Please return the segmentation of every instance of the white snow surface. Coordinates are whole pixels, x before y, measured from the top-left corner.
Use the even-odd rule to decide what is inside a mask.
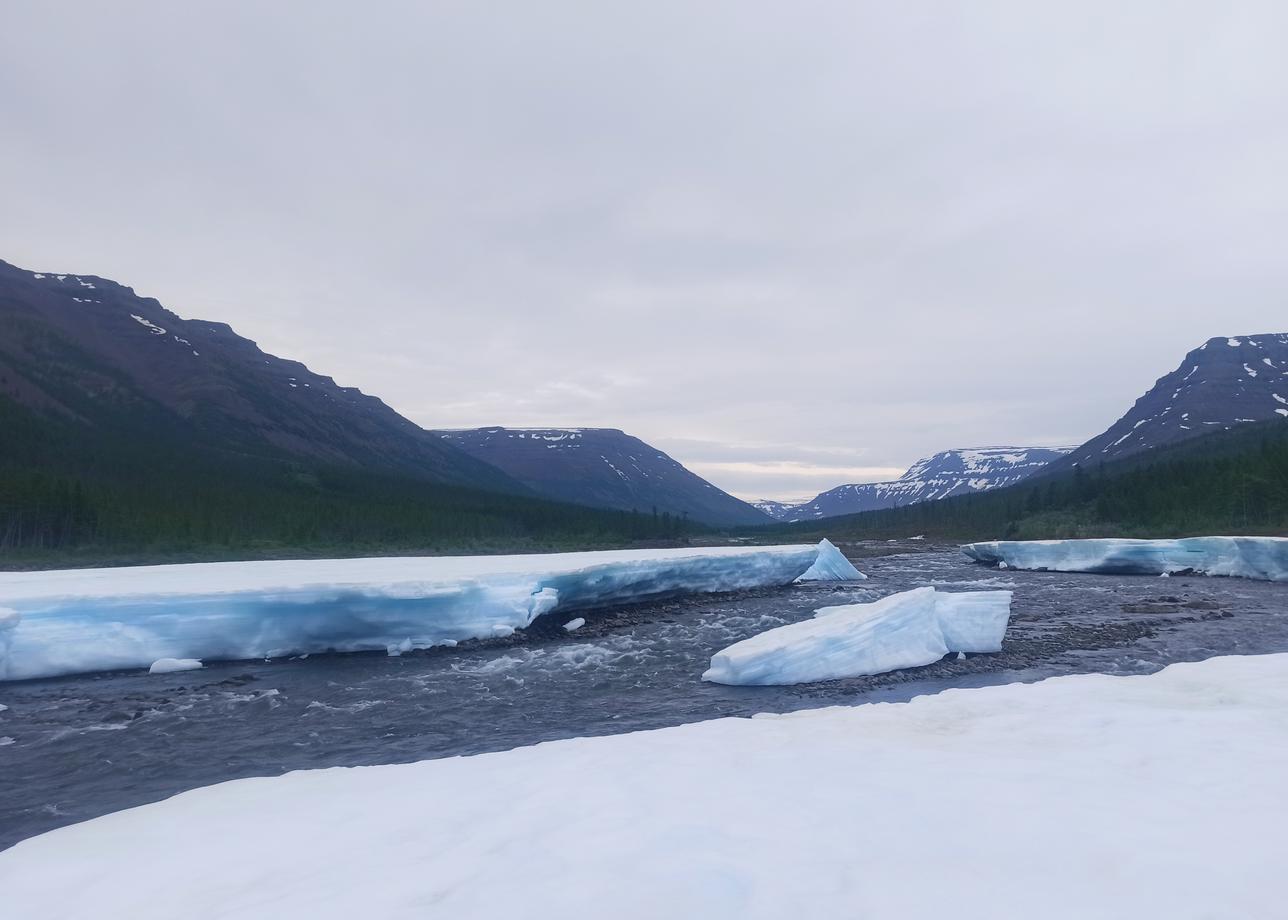
[[[1190,571],[1205,575],[1242,577],[1261,580],[1288,581],[1288,537],[1206,536],[1170,540],[1098,539],[1036,541],[1004,541],[973,543],[961,547],[964,553],[979,562],[1020,569],[1117,574],[1172,574]]]
[[[320,652],[409,650],[514,632],[545,613],[581,610],[669,594],[724,591],[789,584],[825,559],[825,568],[839,571],[838,550],[825,546],[721,547],[507,556],[425,557],[238,562],[32,572],[0,573],[0,630],[0,681],[127,668],[145,668],[160,658],[235,660]]]
[[[1011,591],[986,591],[951,594],[924,587],[891,595],[874,602],[827,607],[816,610],[813,619],[773,628],[729,646],[715,654],[702,679],[728,685],[787,685],[870,675],[935,663],[950,652],[999,652],[1009,618]]]
[[[779,920],[784,917],[991,920],[1112,920],[1226,918],[1261,920],[1283,917],[1283,828],[1288,825],[1288,654],[1180,663],[1150,676],[1083,675],[918,697],[913,701],[811,710],[781,716],[710,721],[649,732],[558,741],[505,752],[389,766],[329,769],[228,782],[48,833],[0,852],[0,885],[7,915],[33,920],[127,917],[137,920],[316,920],[454,918]]]
[[[166,674],[185,671],[199,670],[204,667],[203,663],[198,659],[189,658],[185,659],[173,658],[162,658],[152,663],[149,669],[149,674]]]

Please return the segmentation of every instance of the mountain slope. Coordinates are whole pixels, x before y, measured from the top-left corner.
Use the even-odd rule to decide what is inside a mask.
[[[173,436],[217,450],[258,455],[305,457],[317,461],[416,476],[436,482],[521,492],[522,488],[499,471],[457,450],[400,415],[379,400],[314,373],[301,363],[269,355],[222,323],[182,319],[152,299],[140,297],[131,289],[97,276],[29,272],[0,261],[0,394],[27,408],[100,429],[136,425],[148,433]]]
[[[1005,487],[1024,480],[1066,454],[1069,448],[1003,447],[946,450],[918,461],[897,481],[843,485],[821,493],[810,501],[794,506],[786,506],[773,516],[782,521],[793,522],[891,508]]]
[[[1288,418],[1288,333],[1213,338],[1188,354],[1178,368],[1160,379],[1109,429],[1079,447],[1053,469],[1114,461],[1144,451],[1252,423]]]
[[[222,324],[183,320],[129,289],[98,277],[25,272],[0,262],[0,567],[177,561],[397,552],[504,551],[581,548],[683,539],[694,528],[681,520],[561,504],[537,497],[511,478],[397,415],[383,403],[307,370],[302,364],[269,356]]]
[[[592,506],[630,510],[666,512],[710,524],[725,526],[767,524],[771,519],[748,504],[718,489],[652,446],[617,429],[576,428],[520,429],[492,427],[437,432],[448,442],[479,459],[499,468],[540,496]]]

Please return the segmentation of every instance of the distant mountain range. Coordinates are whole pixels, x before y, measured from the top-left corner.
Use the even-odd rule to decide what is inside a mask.
[[[757,503],[759,508],[780,521],[793,522],[885,509],[1010,486],[1027,478],[1068,453],[1071,448],[1019,447],[986,447],[943,451],[917,461],[896,481],[842,485],[821,493],[812,500],[796,505],[768,502]]]
[[[769,524],[771,520],[762,512],[705,481],[661,451],[617,429],[587,428],[556,428],[524,429],[490,427],[437,432],[444,440],[477,459],[493,465],[535,493],[553,499],[601,507],[678,515],[718,526]]]
[[[919,461],[895,482],[838,485],[803,503],[743,502],[699,477],[656,448],[617,429],[582,428],[425,430],[378,400],[310,370],[301,363],[266,353],[223,323],[182,319],[153,299],[99,276],[26,271],[0,261],[0,542],[4,545],[61,546],[112,530],[140,541],[164,531],[197,541],[248,539],[270,528],[283,546],[296,541],[365,539],[377,544],[397,530],[404,545],[432,532],[452,541],[489,539],[498,532],[529,539],[554,525],[563,540],[669,538],[685,529],[685,521],[718,526],[748,526],[824,519],[1003,489],[1032,478],[1112,463],[1209,434],[1288,420],[1288,333],[1215,338],[1193,351],[1109,429],[1077,448],[998,447],[948,450]],[[412,500],[405,482],[427,484]]]
[[[1288,334],[1276,334],[1213,338],[1187,354],[1181,364],[1138,399],[1132,408],[1106,431],[1077,448],[1051,470],[1110,462],[1145,451],[1239,426],[1288,418]]]

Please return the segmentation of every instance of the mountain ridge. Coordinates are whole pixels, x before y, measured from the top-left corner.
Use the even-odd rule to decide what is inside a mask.
[[[768,525],[773,519],[700,477],[662,451],[619,429],[584,427],[510,428],[499,425],[464,429],[438,429],[436,433],[465,452],[502,470],[534,493],[552,499],[600,507],[677,515],[717,526]]]

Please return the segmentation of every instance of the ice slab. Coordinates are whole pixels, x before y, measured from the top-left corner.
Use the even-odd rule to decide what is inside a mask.
[[[950,652],[999,652],[1009,616],[1011,591],[991,591],[950,594],[927,587],[895,594],[872,603],[824,607],[812,619],[772,629],[729,646],[713,656],[703,680],[730,685],[787,685],[876,674],[934,663]]]
[[[866,580],[867,576],[860,572],[826,537],[820,543],[818,556],[810,568],[796,580],[803,582],[812,581],[839,581]]]
[[[1020,569],[1111,574],[1173,574],[1191,571],[1198,574],[1279,581],[1288,580],[1288,538],[1276,537],[1210,536],[1165,540],[1121,539],[1099,539],[1032,541],[1001,541],[966,544],[961,549],[969,557],[983,563]]]
[[[969,592],[936,592],[936,616],[946,644],[950,651],[962,653],[999,653],[1009,620],[1012,592],[1007,589]]]
[[[937,920],[1283,917],[1288,758],[1283,714],[1288,711],[1288,655],[1219,658],[1177,665],[1147,676],[1084,675],[928,695],[903,703],[817,709],[767,718],[729,718],[646,732],[558,741],[502,752],[387,766],[306,771],[223,783],[57,830],[0,851],[0,880],[5,918],[128,918],[132,920],[311,920],[477,918],[780,920],[784,917]]]
[[[162,658],[152,663],[149,669],[149,674],[165,674],[202,669],[205,665],[198,659],[188,658],[184,659],[172,658]]]
[[[529,625],[536,617],[688,592],[717,592],[789,584],[836,550],[827,546],[719,547],[510,556],[424,557],[216,563],[0,574],[0,681],[146,666],[161,658],[232,660],[332,651],[385,651],[392,654],[469,639],[505,635]]]

